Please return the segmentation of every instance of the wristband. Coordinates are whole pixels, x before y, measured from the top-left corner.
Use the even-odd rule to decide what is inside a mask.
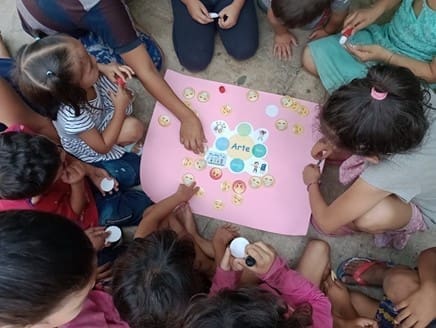
[[[307,190],[308,192],[310,187],[310,186],[315,184],[319,185],[320,183],[319,179],[318,181],[312,182],[308,184],[306,188]]]

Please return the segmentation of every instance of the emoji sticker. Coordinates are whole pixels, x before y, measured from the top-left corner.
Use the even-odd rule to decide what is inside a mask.
[[[296,102],[289,96],[285,96],[281,98],[280,102],[282,106],[282,107],[287,108],[291,108],[291,106]]]
[[[195,180],[195,179],[193,175],[189,173],[187,173],[183,175],[182,180],[183,184],[187,186],[189,186],[196,181]]]
[[[248,182],[249,186],[254,189],[257,189],[261,187],[262,186],[262,182],[261,178],[260,178],[256,176],[251,176]]]
[[[212,168],[209,173],[210,177],[214,180],[219,180],[222,176],[222,170],[219,168]]]
[[[203,197],[205,194],[205,190],[201,187],[200,186],[195,195],[198,197]]]
[[[206,168],[207,164],[207,162],[203,159],[196,159],[194,162],[194,167],[195,169],[200,171]]]
[[[221,109],[221,113],[225,116],[229,115],[232,111],[232,108],[228,105],[224,105]]]
[[[239,194],[234,194],[232,197],[232,204],[233,204],[237,206],[241,205],[243,201],[243,197]]]
[[[283,131],[287,129],[288,127],[288,122],[286,120],[282,119],[278,119],[277,121],[276,119],[275,125],[276,129],[280,131]]]
[[[258,91],[254,90],[249,90],[247,93],[247,100],[251,102],[254,102],[258,100],[259,99],[259,95]]]
[[[270,175],[266,175],[262,177],[262,182],[265,187],[270,187],[274,185],[275,181],[274,177]]]
[[[188,87],[183,90],[183,95],[186,99],[190,99],[194,98],[195,94],[195,90],[191,87]]]
[[[213,204],[214,208],[218,210],[220,210],[224,208],[224,202],[221,200],[215,200]]]
[[[158,118],[158,122],[162,127],[166,127],[170,125],[170,118],[166,115],[160,115]]]
[[[231,187],[231,186],[230,182],[226,181],[223,181],[220,186],[221,191],[226,192],[230,191]]]
[[[246,185],[244,181],[240,180],[235,180],[232,186],[232,190],[237,194],[243,194],[246,190]]]
[[[297,112],[299,115],[304,117],[309,115],[309,113],[310,113],[308,108],[304,106],[302,106],[302,105],[298,107]]]
[[[182,160],[182,165],[186,168],[188,168],[192,166],[193,164],[193,160],[190,158],[187,157]]]
[[[304,127],[300,124],[294,124],[292,128],[293,133],[297,135],[299,135],[303,134],[304,130]]]
[[[199,93],[197,97],[198,101],[202,102],[204,103],[209,101],[210,97],[209,93],[206,91],[203,91],[199,92]]]

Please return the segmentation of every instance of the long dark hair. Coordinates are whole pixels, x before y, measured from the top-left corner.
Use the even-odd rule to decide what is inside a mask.
[[[0,213],[0,325],[13,325],[24,326],[38,323],[52,313],[67,296],[84,288],[91,282],[95,272],[95,252],[89,239],[80,227],[69,220],[57,215],[33,211],[8,211]]]
[[[71,51],[68,47],[68,41],[70,37],[62,34],[48,36],[20,48],[17,54],[15,67],[13,73],[13,77],[19,88],[22,93],[38,111],[42,115],[46,116],[53,120],[56,120],[60,104],[71,106],[74,110],[76,115],[80,114],[81,106],[87,102],[85,90],[81,88],[77,81],[77,73],[73,72]]]
[[[379,156],[390,155],[398,153],[408,152],[421,144],[430,125],[427,115],[429,94],[421,85],[419,79],[407,68],[384,65],[378,65],[370,68],[366,77],[354,80],[335,91],[329,98],[320,112],[320,128],[322,133],[334,144],[355,154],[365,156]],[[379,93],[387,93],[386,98],[382,100],[375,99],[371,94],[373,89]]]
[[[201,292],[207,292],[210,284],[204,275],[194,269],[195,252],[193,242],[188,239],[180,239],[173,230],[162,230],[154,232],[145,238],[137,239],[131,244],[125,254],[116,261],[113,273],[113,290],[114,302],[123,319],[127,321],[132,328],[153,327],[159,328],[174,327],[183,314],[192,295]]]
[[[288,306],[280,297],[262,289],[261,288],[242,288],[235,290],[225,289],[213,296],[196,297],[185,313],[182,328],[219,328],[223,327],[230,328],[300,328],[312,326],[312,321],[311,317],[312,311],[311,306],[307,303],[300,305],[293,313],[289,315]]]

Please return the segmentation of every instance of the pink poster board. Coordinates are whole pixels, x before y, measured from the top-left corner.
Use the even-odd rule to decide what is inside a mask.
[[[305,165],[314,161],[309,154],[314,141],[312,135],[313,120],[317,113],[317,105],[310,102],[222,83],[190,77],[168,70],[164,78],[175,92],[199,117],[203,125],[207,141],[207,151],[203,154],[197,155],[184,149],[179,142],[179,122],[162,104],[156,104],[144,145],[141,166],[141,178],[143,189],[153,200],[158,201],[175,192],[179,183],[189,183],[194,179],[201,188],[199,192],[190,202],[193,212],[199,214],[258,229],[286,235],[305,235],[309,226],[310,208],[306,188],[302,181],[302,171]]]

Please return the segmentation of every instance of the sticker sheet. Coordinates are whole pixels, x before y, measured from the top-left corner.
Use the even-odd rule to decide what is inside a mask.
[[[302,179],[302,171],[305,165],[314,161],[309,154],[313,143],[313,129],[318,107],[315,103],[227,84],[190,77],[168,70],[165,79],[177,95],[201,120],[207,140],[204,153],[198,155],[186,150],[179,142],[179,134],[180,124],[176,117],[160,103],[156,104],[144,145],[141,166],[141,180],[144,191],[155,201],[161,200],[176,191],[179,183],[190,184],[195,180],[200,189],[190,202],[191,207],[194,213],[216,218],[257,229],[287,235],[306,235],[310,218],[310,209],[307,192]]]

